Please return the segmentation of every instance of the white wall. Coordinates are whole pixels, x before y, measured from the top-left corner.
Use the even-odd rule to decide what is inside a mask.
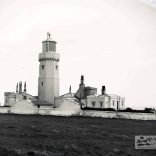
[[[56,97],[55,100],[55,108],[56,108],[60,107],[63,101],[63,97]]]
[[[82,116],[96,117],[109,118],[123,119],[127,119],[142,120],[156,120],[156,114],[150,113],[140,113],[124,112],[116,112],[112,111],[114,112],[108,111],[110,112],[106,111],[102,111],[88,110],[84,110],[86,111],[81,111],[80,114]]]
[[[6,107],[0,106],[0,113],[9,113],[10,108],[8,107]]]
[[[19,101],[13,104],[11,108],[10,106],[10,113],[23,114],[36,114],[38,110],[37,106],[35,106],[31,103],[28,102],[24,100],[20,100],[22,101]]]

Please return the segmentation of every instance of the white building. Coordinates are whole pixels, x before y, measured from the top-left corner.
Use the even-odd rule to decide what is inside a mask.
[[[24,85],[24,90],[22,90],[22,83],[20,80],[19,85],[17,82],[16,88],[16,92],[5,92],[4,95],[4,106],[11,106],[15,103],[22,100],[30,100],[34,101],[32,100],[37,100],[38,98],[37,96],[33,96],[27,93],[26,90],[27,92],[26,87],[26,81]]]
[[[97,93],[97,89],[92,87],[85,87],[84,81],[84,77],[82,75],[81,78],[79,88],[77,92],[75,93],[75,97],[80,100],[81,106],[82,108],[86,108],[101,109],[106,109],[111,108],[115,110],[121,110],[125,109],[125,98],[117,95],[111,94],[106,94],[106,91],[105,86],[102,86],[101,95],[98,95]]]
[[[82,107],[97,108],[113,108],[117,110],[120,109],[124,109],[125,107],[125,99],[116,95],[111,95],[105,94],[105,89],[103,89],[102,94],[103,95],[97,95],[97,89],[92,87],[85,87],[84,80],[83,76],[81,76],[81,82],[79,88],[79,89],[75,94],[71,92],[71,86],[68,93],[61,96],[59,96],[59,64],[60,56],[56,51],[56,41],[52,40],[49,33],[47,33],[47,38],[46,40],[42,42],[42,51],[39,55],[39,63],[40,61],[39,67],[38,90],[38,96],[33,96],[27,93],[26,86],[26,81],[24,85],[24,90],[22,90],[22,82],[19,82],[16,87],[16,92],[5,92],[4,95],[4,106],[7,106],[9,112],[20,113],[28,112],[32,114],[42,109],[48,110],[68,110],[75,111],[75,110],[80,108],[80,104]]]

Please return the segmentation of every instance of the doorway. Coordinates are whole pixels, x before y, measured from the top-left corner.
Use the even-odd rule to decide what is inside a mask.
[[[119,110],[119,101],[117,101],[117,110]]]

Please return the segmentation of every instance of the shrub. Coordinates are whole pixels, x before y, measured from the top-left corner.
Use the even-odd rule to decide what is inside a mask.
[[[105,111],[115,111],[115,109],[111,108],[95,108],[87,107],[83,107],[82,110],[92,110]]]

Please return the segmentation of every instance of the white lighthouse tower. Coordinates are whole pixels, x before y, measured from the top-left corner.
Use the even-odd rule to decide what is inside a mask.
[[[38,96],[40,101],[45,101],[53,105],[54,107],[55,101],[55,97],[58,97],[59,95],[59,65],[58,65],[60,57],[58,53],[56,53],[56,41],[52,40],[50,36],[50,33],[47,33],[47,38],[46,40],[42,42],[42,53],[39,54],[39,63],[40,61],[39,70],[38,87]]]

